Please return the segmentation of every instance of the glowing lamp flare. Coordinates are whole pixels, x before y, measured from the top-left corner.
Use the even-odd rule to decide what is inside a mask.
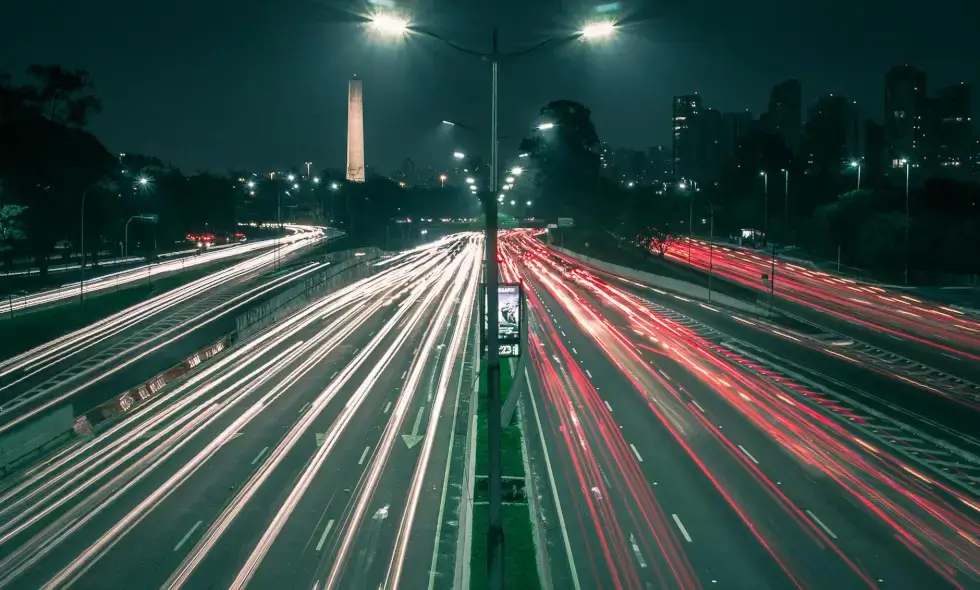
[[[614,23],[609,21],[602,21],[589,24],[584,27],[581,32],[581,36],[586,39],[598,39],[610,37],[615,33],[616,27]]]
[[[409,22],[404,19],[391,14],[384,13],[380,13],[372,16],[370,25],[374,30],[380,33],[391,35],[400,35],[405,34],[408,30]]]

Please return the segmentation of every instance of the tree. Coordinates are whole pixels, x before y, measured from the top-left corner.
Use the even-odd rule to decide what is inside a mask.
[[[551,101],[540,110],[540,120],[554,126],[547,129],[539,130],[521,142],[520,151],[528,154],[534,173],[534,181],[540,192],[536,209],[554,217],[565,215],[578,217],[587,223],[604,204],[597,194],[599,183],[600,160],[598,152],[599,139],[591,118],[590,110],[578,102],[567,100]]]
[[[36,106],[41,115],[54,122],[80,127],[86,124],[90,115],[101,111],[101,104],[99,100],[88,93],[92,87],[90,76],[86,70],[68,70],[59,65],[33,65],[28,68],[28,73],[39,82],[40,88],[25,88],[27,101]]]
[[[655,251],[662,257],[683,231],[683,205],[686,201],[673,192],[660,194],[649,188],[636,188],[634,189],[618,189],[625,194],[624,199],[628,204],[621,212],[618,218],[618,233],[630,240],[635,240],[641,247]]]

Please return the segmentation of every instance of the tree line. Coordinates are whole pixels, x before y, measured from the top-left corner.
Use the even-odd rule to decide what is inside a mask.
[[[523,140],[520,150],[527,154],[537,193],[535,210],[548,217],[575,217],[577,225],[633,236],[661,253],[679,237],[689,234],[692,215],[695,235],[707,237],[713,216],[715,238],[738,234],[743,229],[768,229],[767,241],[782,246],[794,245],[832,261],[840,255],[842,262],[893,280],[903,275],[907,224],[909,274],[920,281],[943,281],[980,273],[980,185],[931,178],[911,186],[906,224],[905,175],[893,180],[882,174],[866,175],[862,190],[855,190],[855,179],[842,162],[842,171],[810,170],[778,137],[760,130],[744,138],[716,182],[692,187],[672,178],[651,186],[629,186],[604,176],[599,151],[600,141],[588,108],[574,101],[560,100],[548,103],[539,111],[542,119],[555,123],[546,133],[537,133]],[[768,213],[765,207],[765,184],[759,173],[768,172]],[[789,191],[785,193],[784,170],[789,170]]]
[[[473,214],[472,196],[456,188],[404,188],[389,179],[371,178],[365,183],[347,183],[342,172],[325,170],[308,176],[295,169],[274,173],[233,170],[220,174],[205,171],[188,174],[152,155],[111,153],[87,127],[91,118],[103,109],[93,92],[93,81],[88,71],[67,69],[58,65],[35,65],[27,68],[27,83],[15,83],[9,74],[0,73],[0,265],[7,270],[27,258],[45,274],[56,251],[65,259],[78,255],[84,241],[86,262],[98,265],[100,253],[120,254],[127,222],[136,215],[156,215],[156,224],[138,220],[129,226],[129,252],[151,256],[163,249],[173,247],[189,233],[233,234],[241,223],[278,221],[333,225],[353,231],[360,241],[379,243],[384,239],[386,225],[394,218],[414,216],[451,216]]]

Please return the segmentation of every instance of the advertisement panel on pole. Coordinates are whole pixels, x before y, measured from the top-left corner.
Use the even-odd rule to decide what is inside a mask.
[[[498,285],[498,304],[497,323],[498,349],[500,357],[520,357],[524,320],[523,316],[524,300],[523,291],[520,284],[514,283],[503,283]],[[483,319],[481,326],[482,341],[485,342],[489,323],[486,311],[487,310],[486,291],[484,285],[481,306],[481,315]],[[484,357],[486,352],[484,347]]]

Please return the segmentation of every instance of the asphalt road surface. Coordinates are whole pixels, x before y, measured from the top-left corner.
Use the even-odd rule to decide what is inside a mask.
[[[385,269],[368,279],[330,295],[287,320],[228,350],[186,381],[88,439],[63,450],[7,483],[0,495],[0,588],[244,588],[324,588],[429,587],[435,574],[453,561],[438,542],[456,517],[442,511],[451,487],[446,463],[451,462],[463,376],[475,350],[473,310],[482,257],[479,238],[460,234],[382,262]]]
[[[528,447],[553,587],[558,588],[964,588],[980,586],[980,441],[977,437],[975,395],[879,366],[851,350],[855,344],[804,331],[804,325],[723,309],[590,271],[557,259],[532,239],[514,237],[503,240],[504,276],[526,281],[530,318],[530,394],[525,402]]]

